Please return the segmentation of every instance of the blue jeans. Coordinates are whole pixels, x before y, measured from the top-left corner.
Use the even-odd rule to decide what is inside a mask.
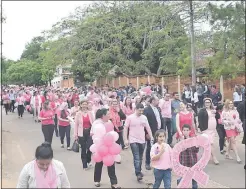
[[[151,145],[150,140],[147,140],[146,143],[146,152],[145,153],[146,157],[145,161],[145,165],[150,165],[150,157]]]
[[[196,181],[192,179],[192,189],[197,189],[198,187],[197,182]],[[182,178],[182,177],[177,180],[177,186],[179,184]]]
[[[134,162],[135,173],[137,177],[141,172],[141,168],[143,156],[144,149],[145,147],[145,142],[144,144],[136,143],[131,143],[130,145],[133,156]]]
[[[158,169],[154,169],[155,182],[153,186],[154,189],[159,188],[161,184],[161,183],[163,179],[164,184],[164,188],[168,188],[170,189],[171,187],[171,169],[163,170]]]

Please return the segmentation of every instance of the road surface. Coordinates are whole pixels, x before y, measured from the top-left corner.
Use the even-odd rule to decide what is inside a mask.
[[[7,188],[16,187],[16,185],[20,171],[26,163],[34,159],[35,148],[43,142],[43,137],[40,123],[35,123],[31,115],[25,112],[23,119],[18,119],[17,113],[11,113],[8,115],[2,115],[2,158],[3,167],[2,176],[2,187]],[[245,188],[245,172],[243,168],[245,161],[245,150],[244,145],[241,144],[241,135],[238,139],[238,144],[239,154],[242,160],[242,164],[237,164],[235,160],[225,160],[224,156],[220,154],[218,148],[216,149],[218,160],[220,161],[220,165],[214,165],[211,161],[205,170],[210,176],[210,180],[208,185],[206,188]],[[72,188],[94,188],[93,175],[93,168],[86,171],[83,170],[81,161],[80,154],[60,148],[59,138],[54,136],[52,144],[55,158],[63,162],[65,166]],[[123,188],[150,188],[154,180],[152,171],[147,171],[143,167],[144,179],[141,183],[137,182],[134,172],[132,155],[130,149],[121,152],[122,160],[122,164],[116,164],[116,172],[119,184]],[[110,187],[109,179],[107,174],[107,170],[104,168],[102,175],[101,187],[106,188]],[[172,187],[176,187],[176,180],[177,178],[174,174],[172,178],[173,182]]]

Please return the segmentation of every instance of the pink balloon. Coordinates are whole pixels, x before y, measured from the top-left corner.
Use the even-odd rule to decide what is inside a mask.
[[[92,156],[92,160],[95,162],[101,162],[102,161],[102,157],[97,153],[94,153]]]
[[[119,137],[119,134],[118,133],[114,131],[110,131],[109,133],[114,137],[114,138],[115,143],[118,139]]]
[[[94,137],[93,142],[93,143],[97,145],[101,143],[101,139],[99,138]]]
[[[120,154],[121,150],[121,146],[119,144],[115,143],[110,147],[109,148],[108,150],[109,154],[113,155],[117,155]]]
[[[114,138],[111,134],[107,133],[103,138],[103,143],[104,145],[109,147],[110,146],[113,144],[114,140]]]
[[[102,157],[106,156],[108,154],[109,150],[107,146],[103,145],[102,145],[97,149],[99,150],[97,150],[99,155]]]
[[[99,125],[94,128],[94,133],[95,137],[99,137],[99,138],[103,136],[105,133],[106,135],[106,130],[104,126],[105,125]]]
[[[114,126],[112,122],[111,121],[107,121],[109,122],[105,123],[105,128],[107,133],[114,130]]]
[[[114,157],[112,155],[108,155],[104,157],[103,158],[103,164],[106,166],[112,166],[114,163]]]
[[[92,144],[90,147],[90,151],[93,153],[95,153],[97,151],[97,147],[96,144]]]

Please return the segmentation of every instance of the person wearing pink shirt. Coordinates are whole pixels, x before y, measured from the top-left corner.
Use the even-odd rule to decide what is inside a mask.
[[[5,91],[3,91],[2,98],[3,104],[5,109],[6,115],[8,115],[9,107],[9,103],[8,103],[10,99],[9,94]]]
[[[91,161],[91,152],[89,149],[92,143],[92,139],[90,135],[91,131],[91,127],[95,119],[94,115],[91,113],[93,112],[88,109],[88,101],[86,100],[84,100],[80,102],[80,108],[78,112],[76,113],[75,118],[74,134],[75,140],[77,140],[79,143],[81,147],[81,160],[83,165],[83,169],[86,170],[90,167],[92,166]]]
[[[50,108],[50,106],[49,101],[45,101],[43,105],[43,109],[40,111],[39,118],[40,122],[41,120],[42,127],[42,131],[44,136],[45,142],[50,142],[48,143],[52,144],[52,140],[54,131],[54,113]]]
[[[156,132],[154,137],[155,143],[151,148],[150,154],[151,158],[151,162],[152,166],[154,169],[155,182],[154,183],[153,188],[159,188],[162,181],[163,179],[164,184],[164,188],[171,188],[171,180],[172,158],[172,150],[169,144],[165,143],[165,134],[166,136],[165,130],[163,130],[161,129]]]
[[[86,96],[88,100],[89,101],[94,102],[94,99],[98,98],[101,99],[99,95],[96,93],[95,93],[93,88],[91,87],[89,87],[89,92]]]
[[[68,118],[69,114],[68,109],[68,104],[65,102],[64,101],[60,107],[60,111],[58,111],[57,118],[58,116],[58,121],[59,131],[61,143],[61,148],[64,148],[64,139],[66,135],[67,145],[67,150],[71,150],[70,145],[70,133],[71,129],[70,122]]]
[[[124,101],[124,104],[122,108],[123,113],[127,116],[129,116],[135,112],[135,111],[133,107],[132,102],[130,97],[126,97]]]
[[[124,137],[126,146],[130,145],[134,160],[135,173],[137,177],[138,182],[139,181],[143,179],[143,175],[141,171],[141,167],[142,163],[143,155],[144,150],[146,141],[145,136],[145,128],[152,142],[153,138],[151,130],[147,119],[145,115],[143,115],[144,107],[140,102],[136,106],[135,113],[127,117],[125,124]],[[129,136],[128,133],[128,129],[129,131]]]
[[[36,123],[38,120],[38,115],[39,117],[42,102],[39,93],[38,95],[38,91],[35,91],[32,98],[31,99],[31,104],[30,102],[32,109],[33,107],[33,116]]]
[[[171,125],[172,121],[172,116],[171,103],[170,94],[166,93],[163,100],[161,101],[160,102],[159,108],[160,107],[163,120],[164,126],[164,130],[168,132],[168,137],[167,142],[170,146],[172,142],[172,132],[171,128],[172,129]]]
[[[24,97],[21,93],[19,93],[17,99],[16,100],[18,107],[17,106],[18,114],[18,118],[22,118],[23,117],[24,109],[25,98]]]

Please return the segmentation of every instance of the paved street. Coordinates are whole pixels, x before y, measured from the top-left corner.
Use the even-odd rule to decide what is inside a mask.
[[[17,113],[7,115],[2,115],[2,133],[3,141],[2,149],[3,147],[2,160],[3,165],[2,178],[2,187],[5,188],[16,187],[17,179],[22,168],[25,164],[33,159],[36,147],[43,142],[43,137],[40,123],[34,123],[31,115],[25,112],[24,119],[18,119]],[[239,154],[243,162],[242,164],[237,164],[235,160],[225,160],[223,156],[219,154],[219,150],[217,148],[216,150],[220,165],[217,166],[211,163],[207,167],[205,171],[210,175],[210,180],[208,188],[223,188],[227,187],[234,188],[245,188],[245,172],[243,168],[245,161],[244,147],[241,143],[241,135],[238,139]],[[93,168],[87,171],[83,171],[79,153],[70,152],[65,149],[60,148],[59,138],[54,137],[53,144],[54,154],[55,158],[63,162],[67,171],[68,177],[73,188],[79,187],[88,188],[94,188],[93,177]],[[122,164],[116,165],[116,169],[119,185],[125,188],[148,188],[148,184],[153,183],[153,175],[152,171],[143,170],[145,177],[143,182],[139,183],[135,179],[131,151],[127,150],[121,153],[122,157]],[[110,187],[109,179],[105,167],[102,176],[101,187],[104,188]],[[173,187],[176,187],[175,181],[177,177],[173,176]]]

